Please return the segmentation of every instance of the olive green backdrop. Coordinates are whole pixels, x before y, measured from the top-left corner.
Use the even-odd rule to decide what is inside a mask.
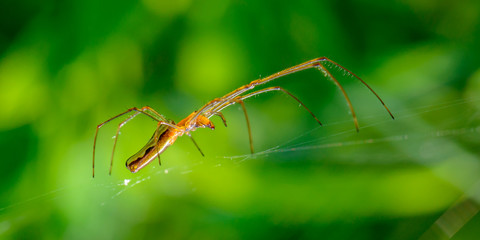
[[[470,239],[480,234],[479,199],[480,83],[479,44],[480,3],[475,0],[448,1],[410,0],[389,1],[361,0],[333,1],[221,1],[217,0],[141,1],[22,1],[2,0],[0,4],[0,215],[0,239],[419,239]],[[267,93],[246,101],[256,154],[250,155],[245,119],[239,104],[223,110],[228,124],[226,128],[219,117],[212,117],[216,130],[200,129],[192,134],[206,156],[202,157],[188,138],[183,137],[161,155],[162,166],[156,161],[134,175],[124,167],[125,160],[143,146],[155,130],[155,122],[142,115],[131,121],[121,130],[111,177],[108,171],[115,132],[121,119],[109,123],[99,131],[95,179],[91,177],[93,139],[97,124],[131,107],[150,106],[176,123],[209,101],[249,82],[322,55],[331,58],[363,78],[383,98],[397,119],[392,120],[372,93],[355,79],[334,66],[327,66],[346,89],[356,110],[361,128],[357,134],[348,108],[339,90],[317,70],[308,70],[279,79],[267,86],[283,86],[304,102],[324,123],[323,128],[296,102],[283,93]]]

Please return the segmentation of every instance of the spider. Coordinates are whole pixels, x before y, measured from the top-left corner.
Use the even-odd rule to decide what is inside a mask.
[[[392,118],[394,119],[393,115],[379,96],[372,88],[354,73],[337,63],[325,57],[320,57],[286,69],[261,79],[255,80],[246,85],[240,87],[222,97],[213,99],[198,110],[193,112],[185,118],[176,124],[175,122],[166,118],[157,112],[153,108],[146,106],[139,108],[133,107],[105,121],[97,126],[94,140],[92,170],[93,178],[95,175],[95,149],[99,129],[107,123],[117,118],[126,114],[130,114],[126,119],[119,124],[115,137],[110,164],[109,174],[111,175],[115,150],[120,130],[125,124],[140,114],[144,114],[157,122],[157,127],[153,135],[144,147],[126,161],[126,167],[134,174],[158,157],[160,163],[160,155],[181,136],[185,134],[190,138],[202,156],[205,156],[191,135],[191,132],[199,128],[209,128],[214,130],[215,126],[209,119],[215,115],[221,118],[225,126],[227,126],[226,120],[221,111],[227,107],[237,103],[241,105],[246,119],[251,153],[254,153],[250,124],[244,101],[246,99],[264,93],[274,91],[282,91],[296,101],[321,125],[322,124],[310,109],[309,109],[295,96],[283,88],[278,86],[269,87],[245,94],[259,85],[267,83],[275,79],[297,72],[312,68],[316,68],[333,81],[340,90],[346,100],[352,116],[356,130],[359,131],[359,127],[357,118],[350,100],[346,92],[342,86],[324,65],[324,63],[330,63],[342,69],[347,73],[353,76],[368,88],[378,99]]]

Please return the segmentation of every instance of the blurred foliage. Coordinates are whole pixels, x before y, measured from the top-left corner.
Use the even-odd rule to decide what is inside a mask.
[[[480,92],[480,2],[473,0],[448,1],[416,0],[383,1],[375,0],[319,1],[221,1],[217,0],[139,1],[24,1],[2,0],[0,4],[0,142],[2,154],[0,213],[0,239],[137,239],[141,238],[192,239],[406,239],[471,239],[478,235],[480,192],[479,186]],[[155,128],[155,122],[139,116],[121,130],[112,176],[108,176],[108,166],[115,132],[120,119],[102,128],[98,139],[96,179],[90,178],[93,137],[97,124],[131,107],[148,105],[177,122],[207,102],[255,79],[320,56],[326,56],[355,72],[375,89],[398,118],[392,122],[369,90],[336,68],[330,68],[345,87],[358,114],[361,130],[355,134],[350,115],[340,92],[315,69],[282,78],[269,85],[284,87],[300,98],[326,125],[319,128],[308,113],[283,94],[265,94],[247,101],[255,148],[260,153],[250,156],[243,112],[236,106],[223,110],[229,125],[225,129],[218,117],[211,118],[217,126],[216,131],[200,130],[193,134],[206,156],[202,158],[188,138],[181,138],[162,155],[162,167],[154,163],[133,176],[124,167],[124,161],[147,141]]]

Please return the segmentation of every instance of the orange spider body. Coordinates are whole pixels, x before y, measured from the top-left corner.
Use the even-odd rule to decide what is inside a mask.
[[[337,85],[345,99],[352,115],[356,130],[360,130],[355,112],[346,92],[342,86],[330,72],[324,64],[331,64],[342,69],[348,74],[356,78],[368,88],[378,99],[392,118],[394,118],[392,114],[381,99],[369,85],[352,72],[335,62],[325,57],[311,60],[289,68],[264,78],[252,81],[250,83],[240,87],[220,98],[216,98],[206,104],[198,110],[192,113],[177,124],[158,113],[153,109],[147,106],[140,109],[135,107],[117,115],[98,125],[95,134],[93,150],[93,175],[94,177],[95,157],[95,147],[99,129],[105,124],[121,116],[134,111],[128,118],[119,124],[115,137],[110,164],[110,175],[112,170],[114,153],[120,130],[126,123],[138,115],[143,114],[158,122],[157,128],[153,135],[144,147],[126,161],[126,165],[129,170],[134,173],[140,170],[156,158],[170,146],[175,142],[177,138],[185,134],[190,137],[195,145],[202,155],[204,155],[189,133],[199,128],[215,128],[210,118],[215,115],[221,117],[225,126],[227,126],[226,121],[221,111],[225,108],[234,104],[239,103],[243,109],[246,120],[249,138],[251,154],[254,152],[250,124],[245,105],[243,100],[264,93],[272,91],[281,91],[285,93],[295,100],[308,111],[317,122],[321,125],[321,123],[313,113],[296,97],[286,90],[279,86],[269,87],[252,92],[246,93],[258,86],[284,76],[311,68],[315,68],[319,70]]]

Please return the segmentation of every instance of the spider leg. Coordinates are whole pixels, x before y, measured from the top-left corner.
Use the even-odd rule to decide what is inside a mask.
[[[192,120],[195,120],[199,116],[203,114],[208,116],[205,117],[210,118],[212,114],[213,115],[219,111],[215,111],[215,108],[222,105],[226,103],[228,104],[229,102],[233,97],[229,98],[216,98],[212,100],[203,106],[198,110],[195,112],[197,112],[193,118],[192,116]]]
[[[218,112],[213,113],[213,115],[217,115],[222,113],[219,112],[220,111],[225,108],[235,103],[240,103],[244,112],[246,120],[249,135],[249,139],[251,152],[253,154],[254,152],[253,143],[250,124],[248,116],[245,105],[243,100],[254,96],[260,94],[271,91],[282,91],[287,94],[295,100],[305,108],[320,125],[322,125],[322,124],[309,108],[302,102],[296,97],[292,94],[286,90],[280,87],[271,87],[263,89],[262,89],[237,98],[229,102],[225,102],[220,105],[214,110]]]
[[[203,152],[201,150],[196,142],[193,138],[190,133],[186,133],[187,137],[188,135],[192,141],[203,157],[205,156]]]
[[[317,68],[331,78],[340,89],[343,93],[344,91],[339,83],[333,76],[325,67],[321,62],[328,62],[340,68],[356,78],[370,90],[374,94],[384,107],[393,120],[395,118],[383,101],[375,91],[365,82],[359,77],[355,74],[341,65],[333,61],[326,57],[320,57],[322,58],[317,58],[295,66],[286,69],[279,72],[258,80],[255,80],[248,84],[226,95],[234,94],[238,91],[244,91],[242,90],[248,86],[255,86],[259,85],[264,84],[278,78],[297,72],[305,70],[311,68]],[[347,101],[350,107],[352,105],[347,97]],[[358,126],[356,126],[357,130],[358,132]],[[342,94],[345,96],[347,94]]]
[[[166,121],[168,121],[164,116],[160,114],[152,108],[148,106],[145,106],[141,108],[140,111],[144,112],[148,111],[152,113],[154,113],[152,114],[156,116],[162,121],[168,122]]]
[[[216,112],[212,114],[215,115],[219,116],[222,120],[226,128],[227,126],[226,120],[224,116],[221,112]]]
[[[232,101],[237,102],[242,106],[246,120],[249,137],[249,139],[251,154],[255,153],[254,152],[253,143],[251,130],[250,123],[246,108],[243,100],[241,99],[243,98],[238,98]]]
[[[198,113],[202,113],[209,118],[209,117],[213,115],[217,115],[221,114],[221,112],[220,111],[229,106],[238,102],[234,99],[239,99],[238,94],[236,95],[229,95],[225,97],[221,98],[217,98],[213,100],[208,103],[198,111],[197,116],[198,115],[200,115]],[[224,123],[226,127],[226,122],[225,119]],[[222,113],[222,120],[224,118]]]
[[[274,91],[282,91],[291,97],[295,100],[308,111],[317,122],[322,126],[322,124],[310,109],[302,102],[296,97],[292,94],[283,88],[278,86],[274,87],[271,87],[259,90],[248,94],[241,97],[242,100],[267,92]]]
[[[395,118],[386,105],[376,92],[364,81],[354,73],[347,69],[341,65],[325,57],[318,59],[320,60],[327,61],[339,67],[345,71],[352,75],[356,78],[362,83],[374,94],[384,107],[391,117],[392,119],[396,119]]]
[[[157,150],[157,154],[159,165],[160,167],[161,165],[160,153],[158,149]],[[157,125],[157,131],[160,126],[160,124]]]
[[[318,69],[324,73],[333,80],[344,96],[345,100],[346,100],[352,115],[354,122],[355,127],[357,132],[359,131],[359,126],[357,118],[352,104],[346,92],[339,82],[335,79],[331,73],[321,64],[319,63],[317,66]]]
[[[224,100],[213,105],[212,110],[211,109],[209,113],[204,114],[208,117],[209,117],[213,115],[219,115],[223,120],[226,127],[226,122],[224,118],[222,113],[220,111],[225,108],[233,104],[238,103],[242,106],[242,109],[244,113],[246,120],[249,137],[250,148],[252,155],[254,152],[253,143],[250,124],[249,118],[247,112],[245,105],[243,101],[244,97],[237,97],[234,99],[228,100]]]

